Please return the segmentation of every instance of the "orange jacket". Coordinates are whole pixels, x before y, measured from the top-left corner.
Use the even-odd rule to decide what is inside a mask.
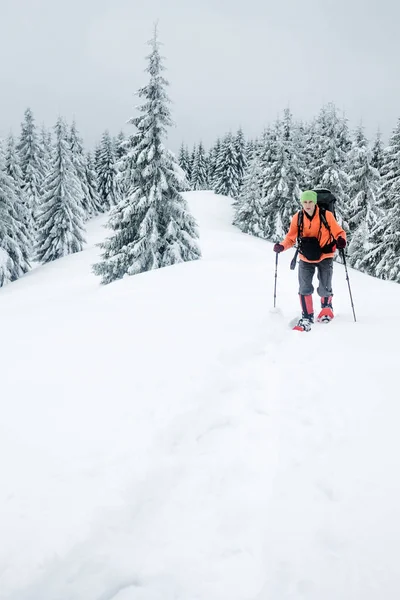
[[[322,247],[332,241],[328,230],[320,221],[318,204],[316,210],[311,221],[305,211],[303,211],[303,220],[302,237],[318,237],[321,225],[321,233],[320,246]],[[296,243],[298,235],[298,212],[292,218],[289,230],[285,238],[281,243],[286,251]],[[325,213],[326,220],[330,228],[332,235],[336,239],[340,236],[346,240],[346,233],[337,222],[332,212],[327,210]],[[317,263],[327,258],[332,258],[336,252],[322,254],[320,259],[315,261],[310,261],[300,254],[300,259],[309,263]]]

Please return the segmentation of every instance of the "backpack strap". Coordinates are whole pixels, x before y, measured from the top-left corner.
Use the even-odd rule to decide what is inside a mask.
[[[295,254],[290,264],[290,270],[294,270],[296,266],[297,257],[299,253],[299,249],[301,234],[302,236],[303,226],[303,212],[302,210],[298,212],[298,216],[297,223],[298,229],[297,246]]]
[[[320,216],[320,220],[325,227],[330,231],[330,228],[326,218],[326,209],[323,207],[319,207]]]
[[[333,242],[335,239],[333,235],[332,234],[330,227],[326,218],[326,209],[323,207],[319,207],[320,219],[320,223],[324,225],[328,231]],[[319,239],[321,236],[321,228],[320,226]]]
[[[298,241],[297,239],[298,243],[302,235],[303,229],[303,210],[300,210],[298,213],[298,218],[297,222],[298,230]]]

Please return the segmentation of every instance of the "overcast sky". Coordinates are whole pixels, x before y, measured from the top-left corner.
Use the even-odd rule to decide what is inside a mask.
[[[202,139],[207,146],[219,135],[242,126],[246,136],[254,137],[288,105],[297,118],[309,119],[317,113],[324,102],[332,101],[345,111],[352,127],[363,121],[368,135],[373,136],[379,126],[386,140],[400,116],[399,37],[400,3],[395,0],[152,0],[0,0],[1,36],[0,136],[6,136],[11,130],[18,135],[25,108],[31,106],[38,124],[53,126],[59,113],[71,121],[74,117],[86,144],[93,146],[107,127],[113,134],[134,129],[125,122],[135,114],[136,90],[147,81],[145,58],[149,50],[145,43],[152,35],[154,21],[158,19],[170,95],[175,126],[170,133],[169,146],[176,151],[182,140],[190,145]]]

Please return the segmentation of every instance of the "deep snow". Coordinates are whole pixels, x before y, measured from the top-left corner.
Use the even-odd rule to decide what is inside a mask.
[[[0,600],[398,600],[400,593],[399,545],[400,461],[398,372],[400,323],[400,286],[349,270],[358,322],[354,324],[343,266],[334,265],[335,319],[330,325],[315,325],[311,333],[291,332],[287,323],[298,313],[297,274],[289,270],[292,250],[279,256],[277,300],[279,312],[272,312],[275,257],[270,243],[243,234],[231,225],[232,213],[229,199],[206,192],[186,194],[200,225],[203,260],[145,273],[103,287],[90,270],[100,251],[94,245],[104,237],[105,216],[90,222],[86,250],[37,269],[0,290],[1,373],[0,468]]]

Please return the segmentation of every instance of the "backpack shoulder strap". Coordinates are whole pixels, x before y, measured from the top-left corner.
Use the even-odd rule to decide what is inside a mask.
[[[325,227],[330,231],[330,228],[326,218],[326,209],[323,207],[319,207],[320,216],[320,220]]]
[[[320,217],[320,223],[324,225],[328,231],[332,240],[334,240],[334,236],[333,236],[328,222],[326,216],[326,209],[323,207],[319,207]]]
[[[298,219],[297,223],[298,229],[298,239],[300,239],[302,234],[303,226],[303,210],[300,210],[298,213]]]

